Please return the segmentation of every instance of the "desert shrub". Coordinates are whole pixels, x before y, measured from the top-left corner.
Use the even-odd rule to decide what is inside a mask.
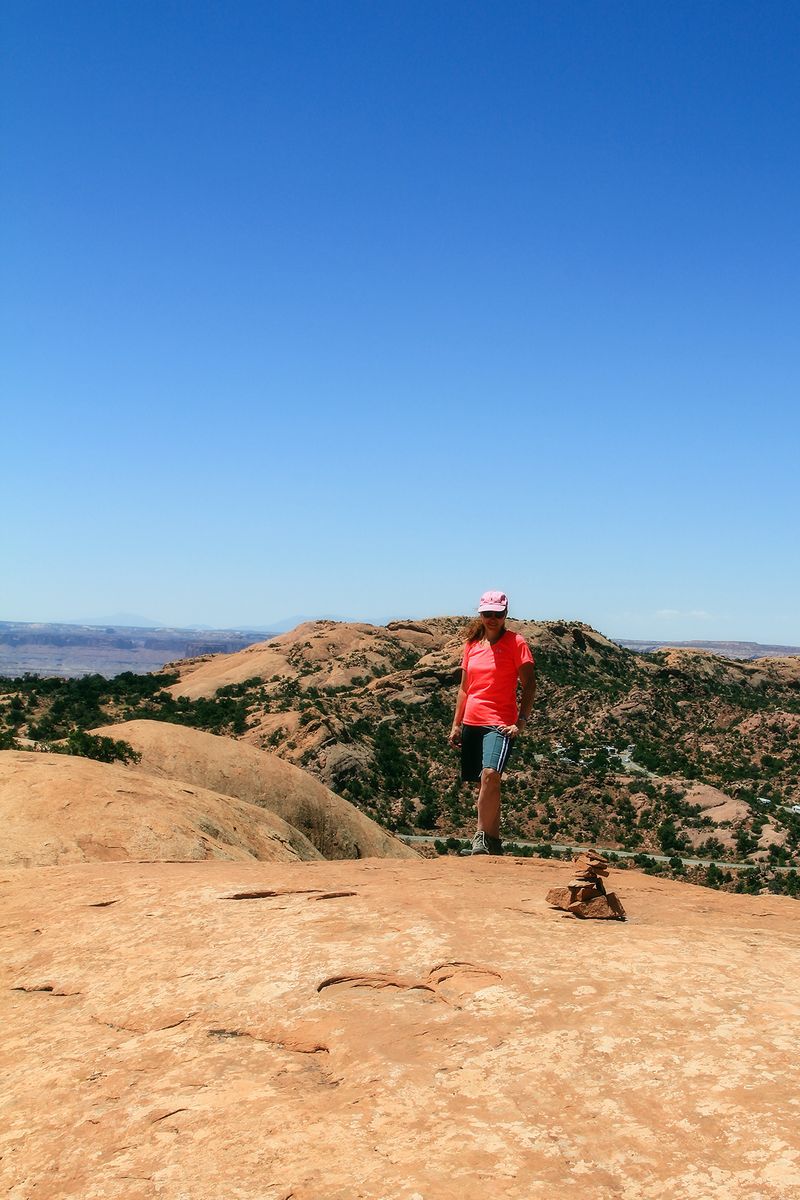
[[[737,881],[735,890],[741,893],[759,895],[762,885],[762,879],[757,869],[741,871]]]
[[[712,862],[707,869],[705,877],[705,882],[706,886],[717,888],[721,887],[724,881],[724,874],[717,864]]]
[[[722,842],[718,839],[714,837],[710,837],[696,847],[695,854],[699,857],[722,857],[725,853],[725,848]]]
[[[92,735],[83,730],[73,730],[64,743],[47,747],[53,752],[83,757],[106,763],[118,761],[125,763],[138,763],[142,756],[128,743],[123,740],[116,740],[109,737]]]
[[[668,818],[659,825],[657,833],[659,843],[664,854],[668,854],[675,850],[687,849],[688,845],[688,840],[684,834],[678,832],[672,818]]]
[[[419,828],[426,830],[435,829],[439,813],[438,803],[434,800],[423,805],[417,816],[417,824]]]

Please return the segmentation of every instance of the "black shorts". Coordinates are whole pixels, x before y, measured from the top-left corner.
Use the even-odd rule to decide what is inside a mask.
[[[513,738],[503,734],[495,727],[463,725],[461,736],[461,777],[463,782],[479,782],[482,770],[487,768],[495,770],[502,774],[510,758],[514,742]]]

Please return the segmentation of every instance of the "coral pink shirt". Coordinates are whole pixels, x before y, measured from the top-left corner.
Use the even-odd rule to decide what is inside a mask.
[[[520,634],[507,630],[493,645],[484,639],[466,644],[462,660],[467,698],[463,721],[470,725],[514,724],[519,716],[516,698],[518,673],[521,664],[534,662],[528,643]]]

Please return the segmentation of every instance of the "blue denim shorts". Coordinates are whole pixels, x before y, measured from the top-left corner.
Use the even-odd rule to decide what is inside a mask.
[[[461,777],[463,782],[479,782],[482,770],[488,768],[502,774],[509,760],[513,747],[514,739],[501,733],[496,727],[463,725],[461,736]]]

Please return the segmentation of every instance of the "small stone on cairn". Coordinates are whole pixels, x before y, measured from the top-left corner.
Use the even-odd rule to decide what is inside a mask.
[[[567,887],[550,889],[546,896],[546,902],[555,907],[569,912],[580,919],[610,919],[625,920],[624,909],[614,892],[606,892],[602,879],[608,875],[609,862],[592,850],[581,853],[574,861],[574,877]]]

